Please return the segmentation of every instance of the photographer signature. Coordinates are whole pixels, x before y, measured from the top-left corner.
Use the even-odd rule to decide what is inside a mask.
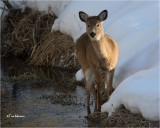
[[[26,117],[24,115],[20,115],[16,114],[15,115],[11,114],[9,114],[5,117],[10,118],[21,118]]]

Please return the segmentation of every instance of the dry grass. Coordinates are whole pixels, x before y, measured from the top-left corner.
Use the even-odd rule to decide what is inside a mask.
[[[5,18],[5,24],[7,25],[3,26],[3,27],[1,35],[1,39],[2,51],[1,50],[2,55],[4,55],[11,52],[11,48],[13,43],[12,37],[12,33],[21,19],[26,16],[29,12],[25,12],[23,13],[22,14],[21,9],[16,9],[9,11],[8,15]]]
[[[22,54],[23,52],[30,55],[31,52],[35,44],[39,44],[41,39],[43,38],[43,36],[49,33],[50,33],[52,24],[53,24],[55,19],[56,19],[56,16],[53,16],[49,14],[44,14],[37,11],[33,11],[21,20],[18,25],[15,29],[12,34],[13,38],[13,39],[16,43],[13,44],[13,50],[15,55]]]
[[[108,113],[94,113],[88,116],[87,119],[90,121],[95,123],[96,122],[98,126],[104,127],[108,126],[106,127],[159,127],[159,121],[151,121],[146,119],[141,116],[143,115],[138,114],[134,114],[130,112],[126,109],[123,107],[124,108],[119,108],[112,116],[108,117]]]
[[[31,64],[43,66],[42,65],[54,66],[56,67],[67,68],[77,68],[79,65],[77,59],[74,54],[74,45],[73,40],[70,36],[66,35],[63,34],[58,31],[53,31],[55,32],[49,33],[49,34],[45,36],[43,40],[41,40],[40,45],[35,45],[31,55],[30,62]]]
[[[32,50],[34,45],[39,43],[42,38],[51,31],[51,27],[53,24],[56,17],[55,15],[45,14],[41,13],[37,11],[30,11],[28,14],[24,15],[25,14],[18,11],[20,10],[16,10],[9,12],[9,16],[6,17],[6,21],[15,21],[15,23],[11,22],[6,22],[6,26],[2,32],[3,46],[7,44],[10,48],[8,52],[7,50],[5,53],[10,52],[17,56],[18,55],[25,55],[29,56]],[[12,24],[12,27],[6,28],[9,26],[11,26]],[[13,15],[16,13],[17,15]],[[13,13],[14,11],[15,13]]]

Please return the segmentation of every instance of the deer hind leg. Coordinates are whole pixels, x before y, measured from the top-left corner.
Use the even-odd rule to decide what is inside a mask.
[[[88,115],[91,113],[90,108],[89,101],[90,103],[90,95],[91,87],[94,82],[94,77],[93,70],[90,68],[85,71],[85,76],[86,84],[85,85],[87,97],[86,99],[87,107],[87,111]]]
[[[110,71],[107,71],[106,76],[106,78],[105,83],[106,81],[105,85],[107,82],[107,92],[108,100],[110,96],[114,90],[114,88],[112,86],[114,74],[114,69]]]
[[[94,83],[93,85],[92,83],[92,88],[91,86],[93,96],[94,96],[95,101],[95,105],[94,112],[97,111],[97,93],[95,87]]]

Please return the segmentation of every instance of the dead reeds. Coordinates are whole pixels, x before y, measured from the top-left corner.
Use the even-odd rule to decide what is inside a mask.
[[[21,12],[21,9],[14,9],[9,11],[7,16],[5,18],[5,26],[2,26],[3,30],[2,28],[1,35],[1,41],[2,49],[1,54],[3,55],[7,55],[5,54],[11,53],[12,47],[13,42],[14,42],[12,38],[12,33],[20,21],[24,17],[29,13],[29,11],[23,12]]]
[[[22,54],[30,54],[35,44],[39,44],[41,39],[47,34],[50,33],[51,29],[51,27],[56,17],[49,14],[44,14],[37,11],[33,11],[33,12],[29,14],[19,22],[18,26],[15,29],[12,34],[14,42],[13,45],[13,50],[15,55]]]
[[[76,68],[78,65],[79,67],[77,59],[75,56],[74,51],[74,45],[73,40],[70,36],[66,35],[63,34],[58,31],[53,31],[55,32],[50,33],[44,37],[45,38],[41,40],[40,45],[35,45],[35,46],[32,52],[30,62],[35,65],[41,65],[39,66],[45,65],[58,67],[65,68]]]

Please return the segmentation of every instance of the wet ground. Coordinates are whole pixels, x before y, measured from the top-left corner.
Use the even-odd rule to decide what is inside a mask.
[[[87,114],[85,104],[85,90],[81,83],[74,82],[75,71],[61,69],[55,68],[43,68],[30,66],[18,59],[14,58],[7,59],[2,59],[1,66],[1,118],[2,122],[1,123],[2,127],[19,127],[17,126],[26,127],[37,127],[41,126],[46,127],[62,127],[66,126],[71,127],[85,126],[86,127],[94,125],[94,124],[88,121],[85,117]],[[93,111],[93,99],[91,99],[91,107]]]
[[[30,66],[23,61],[16,58],[10,58],[8,59],[2,59],[1,62],[1,126],[4,127],[67,127],[115,127],[159,127],[159,121],[150,121],[143,118],[141,114],[133,114],[123,107],[120,108],[111,116],[109,118],[107,113],[103,113],[97,112],[87,116],[86,108],[85,104],[86,100],[85,99],[86,95],[83,83],[76,82],[74,76],[76,72],[75,70],[70,70],[54,68],[38,67]],[[93,112],[94,101],[91,95],[91,109]]]

